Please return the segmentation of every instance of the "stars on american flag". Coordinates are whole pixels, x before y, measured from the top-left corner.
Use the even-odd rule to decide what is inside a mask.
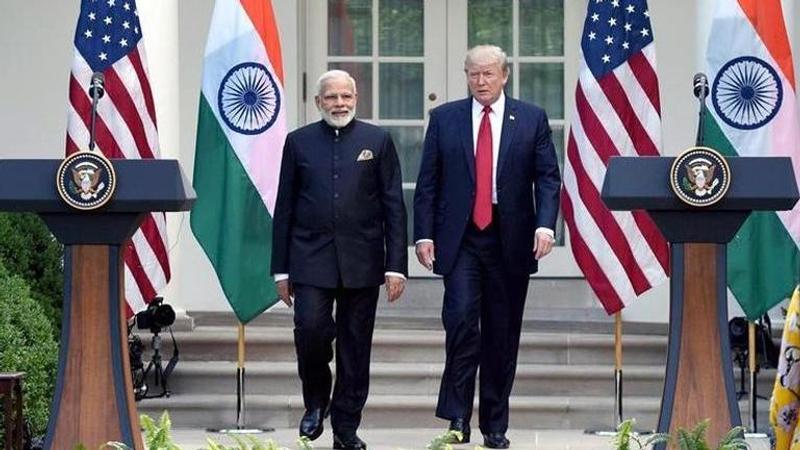
[[[101,71],[127,54],[132,47],[136,47],[141,37],[141,32],[134,0],[91,0],[81,14],[78,25],[80,32],[76,34],[75,46],[83,55],[85,60],[92,66],[93,70]]]
[[[597,78],[614,69],[632,54],[640,50],[652,41],[650,17],[645,2],[641,0],[595,0],[590,3],[581,44],[586,62]]]

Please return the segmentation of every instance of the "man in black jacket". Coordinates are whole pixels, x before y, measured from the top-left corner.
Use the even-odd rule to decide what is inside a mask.
[[[295,344],[306,412],[300,424],[300,435],[315,439],[322,433],[324,416],[330,407],[335,449],[367,449],[356,433],[368,392],[370,353],[379,286],[385,283],[389,302],[395,301],[403,293],[407,271],[407,219],[403,201],[400,165],[393,142],[388,132],[376,126],[354,119],[357,97],[355,81],[344,71],[335,70],[324,73],[317,83],[316,103],[323,119],[288,134],[285,144],[273,225],[272,269],[280,299],[290,306],[294,297]],[[332,340],[336,340],[336,381],[331,399],[331,380]],[[332,315],[334,300],[337,304],[335,321]]]

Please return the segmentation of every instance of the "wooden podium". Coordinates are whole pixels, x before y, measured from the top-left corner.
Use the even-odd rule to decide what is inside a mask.
[[[132,384],[128,352],[124,297],[123,245],[135,231],[147,213],[153,211],[186,211],[193,205],[195,194],[176,160],[111,160],[116,173],[116,191],[108,203],[95,211],[81,211],[67,206],[56,190],[56,174],[62,160],[19,160],[0,160],[0,211],[35,212],[43,219],[58,240],[65,245],[64,268],[64,296],[61,343],[57,379],[44,449],[72,449],[79,443],[91,449],[110,441],[118,441],[138,450],[143,448]]]
[[[717,203],[703,207],[695,207],[680,201],[670,186],[670,171],[675,157],[615,157],[610,160],[602,191],[602,198],[610,210],[646,210],[669,242],[671,250],[670,317],[668,356],[664,388],[657,432],[671,432],[679,427],[691,428],[704,419],[711,419],[708,434],[711,443],[718,442],[733,426],[742,425],[735,393],[728,330],[726,263],[726,246],[753,210],[789,210],[799,198],[790,158],[727,158],[731,182],[726,195]]]

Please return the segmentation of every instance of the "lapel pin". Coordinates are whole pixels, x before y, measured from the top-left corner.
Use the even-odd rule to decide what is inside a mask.
[[[515,120],[515,116],[513,115],[509,115],[509,120],[513,121]]]

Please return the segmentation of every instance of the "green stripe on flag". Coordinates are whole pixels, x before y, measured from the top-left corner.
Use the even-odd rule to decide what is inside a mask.
[[[800,257],[797,246],[775,212],[753,212],[728,246],[728,285],[747,316],[748,320],[756,320],[774,306],[790,296],[799,279]],[[705,145],[715,149],[727,156],[739,156],[734,148],[711,115],[707,113],[705,123]]]
[[[215,269],[225,294],[240,322],[246,324],[276,302],[277,296],[270,272],[272,220],[263,201],[230,145],[205,97],[201,94],[199,110],[198,129],[194,174],[194,187],[198,196],[191,213],[191,228]]]

